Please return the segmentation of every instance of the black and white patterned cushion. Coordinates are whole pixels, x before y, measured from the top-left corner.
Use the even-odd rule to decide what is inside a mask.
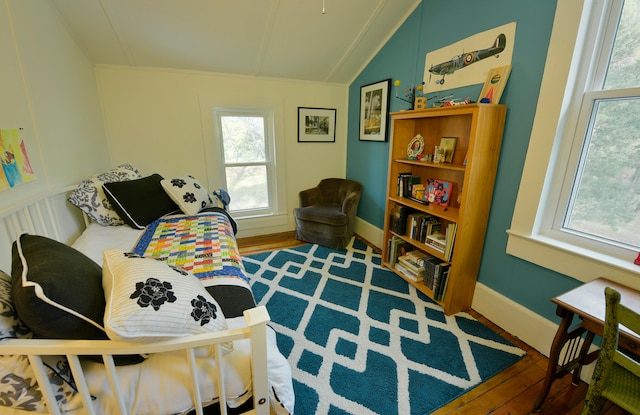
[[[103,190],[103,183],[119,182],[137,179],[141,177],[139,171],[129,164],[123,164],[113,169],[83,181],[71,193],[68,197],[68,201],[79,208],[89,216],[95,222],[103,226],[110,226],[123,225],[124,222],[112,207]]]
[[[214,202],[212,197],[196,178],[190,175],[161,180],[161,184],[165,191],[169,196],[179,207],[182,212],[188,215],[194,215],[206,208],[214,206]]]

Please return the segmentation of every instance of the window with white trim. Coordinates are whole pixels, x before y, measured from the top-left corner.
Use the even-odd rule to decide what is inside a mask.
[[[638,254],[638,219],[640,211],[640,136],[636,132],[640,126],[639,53],[640,49],[639,0],[567,0],[558,3],[534,122],[511,225],[506,250],[509,254],[585,282],[603,276],[631,286],[640,286],[640,268],[633,263]]]
[[[601,9],[594,10],[589,25],[591,37],[585,41],[585,47],[594,53],[585,53],[579,68],[574,98],[568,112],[570,118],[562,135],[564,144],[557,164],[566,166],[563,173],[559,167],[552,186],[558,198],[549,198],[542,232],[563,241],[619,257],[626,257],[631,252],[640,252],[640,151],[640,0],[603,1]]]
[[[273,214],[276,210],[275,205],[276,197],[274,144],[273,115],[271,111],[259,109],[216,107],[213,111],[214,116],[215,134],[219,150],[220,171],[224,182],[224,186],[232,199],[228,209],[236,217],[242,217]]]

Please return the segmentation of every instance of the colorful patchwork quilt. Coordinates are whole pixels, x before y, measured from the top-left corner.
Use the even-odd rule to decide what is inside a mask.
[[[171,216],[161,218],[148,225],[133,251],[136,254],[147,257],[152,257],[165,261],[170,265],[181,268],[197,276],[205,286],[215,285],[219,283],[221,278],[237,280],[239,286],[249,284],[236,243],[232,224],[225,214],[216,212],[208,212],[190,216]]]

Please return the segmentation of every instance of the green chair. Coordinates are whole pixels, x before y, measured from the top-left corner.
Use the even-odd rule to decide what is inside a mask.
[[[602,344],[600,352],[587,393],[581,415],[593,415],[600,414],[606,398],[631,414],[640,415],[640,363],[631,359],[618,350],[618,327],[620,323],[636,334],[640,333],[640,316],[620,303],[620,294],[609,286],[605,289],[606,307],[606,313]]]

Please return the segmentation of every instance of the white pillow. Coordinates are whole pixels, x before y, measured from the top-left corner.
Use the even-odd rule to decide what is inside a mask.
[[[196,277],[186,271],[170,266],[163,262],[152,258],[144,258],[116,249],[104,250],[103,267],[103,284],[106,300],[104,319],[105,329],[110,339],[115,340],[139,342],[151,342],[171,338],[227,330],[228,326],[220,307]],[[230,351],[232,347],[231,343],[222,345],[224,353]]]
[[[188,175],[170,179],[162,179],[161,185],[172,200],[178,205],[182,212],[188,215],[195,215],[203,209],[214,205],[213,199],[195,177]]]

